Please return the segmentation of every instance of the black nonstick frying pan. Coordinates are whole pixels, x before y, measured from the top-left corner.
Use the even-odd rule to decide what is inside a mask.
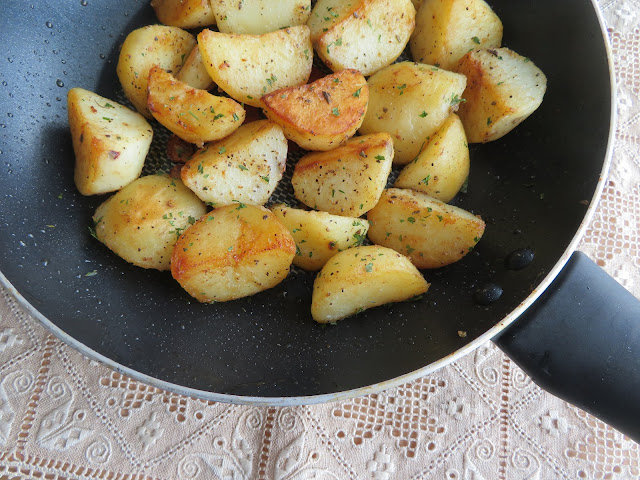
[[[3,0],[0,15],[3,57],[0,61],[2,111],[0,115],[0,279],[36,317],[70,345],[126,374],[159,387],[188,395],[226,402],[277,405],[322,402],[362,394],[405,382],[434,370],[503,332],[498,342],[541,383],[565,394],[574,403],[600,414],[602,418],[640,439],[640,312],[639,303],[608,278],[582,276],[593,266],[579,255],[567,262],[599,194],[606,171],[612,115],[612,85],[606,45],[595,7],[589,0],[490,1],[505,25],[504,45],[530,57],[547,74],[549,87],[540,110],[500,141],[471,148],[472,163],[468,191],[457,196],[455,204],[481,215],[487,222],[486,234],[474,252],[455,265],[424,273],[433,286],[422,299],[367,311],[336,326],[322,327],[311,320],[309,310],[313,276],[296,270],[279,286],[248,299],[213,305],[198,305],[165,273],[140,269],[125,263],[92,238],[88,228],[93,211],[106,197],[81,197],[73,183],[73,153],[67,123],[66,94],[69,87],[82,87],[114,99],[122,98],[115,70],[120,44],[131,30],[157,21],[147,0],[43,0],[35,5],[16,0]],[[508,269],[505,259],[513,250],[530,248],[536,256],[526,269]],[[492,283],[504,289],[500,299],[489,305],[478,305],[473,294]],[[599,293],[601,299],[587,300],[586,293]],[[598,310],[604,306],[613,307],[613,314]],[[533,302],[546,289],[544,299]],[[502,331],[519,316],[518,323]]]

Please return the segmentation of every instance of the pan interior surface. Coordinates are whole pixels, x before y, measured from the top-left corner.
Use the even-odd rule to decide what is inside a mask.
[[[73,152],[67,123],[66,94],[70,87],[81,87],[115,100],[121,93],[115,70],[120,45],[131,30],[157,21],[147,1],[61,2],[33,9],[16,0],[6,0],[0,13],[5,55],[0,61],[2,108],[0,124],[0,272],[29,305],[78,343],[117,364],[184,389],[254,397],[293,397],[327,394],[373,385],[412,372],[451,354],[490,329],[525,300],[557,262],[574,237],[597,187],[605,156],[610,125],[611,89],[605,43],[592,2],[581,0],[527,2],[502,0],[489,2],[504,22],[504,45],[532,59],[548,76],[548,90],[541,108],[505,138],[489,144],[471,146],[472,164],[467,193],[460,193],[453,203],[482,216],[487,223],[486,233],[474,252],[458,263],[442,269],[424,272],[432,288],[422,299],[373,309],[333,326],[322,327],[311,320],[309,309],[314,275],[296,271],[275,288],[244,300],[205,306],[192,300],[167,274],[130,266],[91,237],[88,227],[94,210],[107,196],[82,197],[73,184]],[[517,248],[532,248],[536,260],[525,269],[515,271],[505,268],[504,257]],[[505,290],[500,300],[488,307],[474,303],[474,291],[493,282]]]

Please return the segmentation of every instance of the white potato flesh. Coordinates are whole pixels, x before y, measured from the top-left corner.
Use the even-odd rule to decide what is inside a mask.
[[[175,76],[177,79],[191,86],[191,87],[203,90],[210,90],[215,85],[212,79],[209,75],[202,59],[198,46],[196,45],[185,60],[183,66]]]
[[[426,292],[430,286],[408,258],[391,249],[375,245],[357,247],[338,253],[327,262],[314,281],[311,310],[314,320],[320,323],[332,323],[371,308],[393,302],[405,301]]]
[[[151,5],[154,9],[159,21],[164,24],[189,29],[207,26],[215,24],[215,16],[209,0],[152,0]]]
[[[292,263],[306,270],[316,271],[321,269],[330,258],[341,251],[360,245],[365,238],[369,226],[367,221],[360,218],[340,216],[318,211],[308,211],[279,204],[272,207],[272,211],[278,219],[291,233],[296,243],[296,255]]]
[[[116,70],[119,79],[125,94],[139,113],[148,118],[153,118],[147,107],[147,92],[148,78],[150,69],[156,65],[170,73],[175,74],[180,70],[186,58],[196,44],[195,36],[177,27],[158,25],[150,25],[132,31],[126,38],[122,46]]]
[[[245,205],[229,205],[215,209],[202,217],[180,237],[174,248],[171,263],[172,276],[189,294],[201,302],[219,302],[232,300],[251,295],[275,286],[287,277],[295,251],[295,243],[289,232],[268,209],[259,206]]]
[[[274,32],[257,35],[225,34],[204,29],[198,36],[198,43],[207,71],[216,84],[234,99],[252,106],[260,107],[260,98],[265,94],[282,88],[299,85],[306,83],[311,72],[313,53],[308,27],[305,25],[288,28]]]
[[[194,154],[181,170],[181,177],[186,186],[193,190],[199,198],[213,206],[220,206],[233,203],[245,203],[259,205],[266,203],[281,179],[285,170],[288,145],[281,128],[276,124],[268,120],[260,120],[243,125],[230,136],[216,142],[208,144]]]
[[[429,136],[433,135],[442,125],[450,114],[455,111],[463,100],[462,96],[466,85],[466,79],[464,75],[446,71],[433,66],[408,62],[400,62],[385,68],[369,78],[369,105],[364,120],[360,129],[360,133],[388,132],[393,138],[395,154],[394,163],[405,165],[416,157]]]
[[[211,6],[215,15],[219,31],[224,33],[247,34],[257,35],[275,31],[283,28],[305,24],[311,11],[311,0],[278,0],[276,8],[271,0],[211,0]]]
[[[125,260],[140,267],[162,270],[169,270],[173,247],[179,236],[206,212],[206,206],[188,189],[178,179],[157,175],[151,175],[137,179],[112,196],[98,207],[93,217],[96,237],[115,253]]]
[[[153,136],[152,128],[143,116],[113,101],[81,88],[71,88],[68,93],[68,109],[69,123],[75,156],[75,165],[74,178],[76,186],[82,195],[92,195],[116,191],[133,181],[140,176]]]

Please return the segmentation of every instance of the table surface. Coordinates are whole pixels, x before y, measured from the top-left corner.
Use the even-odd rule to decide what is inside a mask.
[[[4,289],[0,289],[0,478],[220,479],[427,479],[640,479],[640,446],[588,414],[541,390],[491,343],[434,374],[390,390],[344,402],[288,408],[247,407],[206,402],[169,393],[119,375],[62,344],[30,317]],[[636,0],[599,0],[611,42],[617,81],[618,122],[611,171],[596,213],[578,247],[640,299],[640,27],[640,2]]]

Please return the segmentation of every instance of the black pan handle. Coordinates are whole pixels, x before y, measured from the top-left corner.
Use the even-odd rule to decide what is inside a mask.
[[[542,388],[594,415],[640,443],[640,301],[632,295],[581,252],[575,252],[555,280],[534,304],[513,324],[494,339],[495,343]]]

